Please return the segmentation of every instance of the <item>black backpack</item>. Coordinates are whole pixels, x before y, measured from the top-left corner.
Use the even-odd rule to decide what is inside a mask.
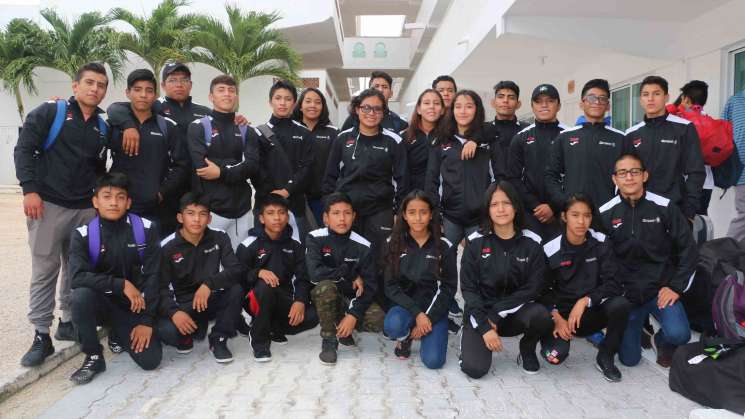
[[[688,292],[684,293],[681,299],[689,319],[691,329],[699,332],[706,336],[710,336],[716,334],[712,318],[712,303],[717,289],[727,276],[740,271],[745,272],[745,244],[739,242],[732,238],[725,237],[704,242],[699,248],[699,259],[694,280]]]
[[[719,198],[721,199],[729,188],[736,185],[742,173],[744,167],[739,157],[738,151],[736,148],[733,153],[720,165],[712,168],[715,185],[723,190],[722,196]]]

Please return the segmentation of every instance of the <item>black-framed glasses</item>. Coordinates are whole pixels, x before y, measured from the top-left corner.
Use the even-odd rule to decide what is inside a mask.
[[[604,105],[609,103],[609,97],[607,96],[600,96],[592,94],[589,94],[585,96],[584,100],[591,104],[602,104]]]
[[[372,113],[381,114],[384,112],[384,108],[380,106],[374,106],[364,105],[359,107],[359,108],[364,114],[368,114]]]
[[[613,173],[616,177],[622,177],[620,178],[627,177],[630,173],[631,177],[636,177],[640,175],[641,175],[644,170],[641,168],[633,168],[631,169],[622,169],[618,170]]]

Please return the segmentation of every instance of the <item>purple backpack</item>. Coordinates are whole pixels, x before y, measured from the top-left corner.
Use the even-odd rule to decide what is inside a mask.
[[[101,239],[100,220],[98,216],[96,216],[88,223],[88,248],[89,258],[92,266],[96,267],[101,251]],[[131,213],[127,214],[132,229],[140,260],[142,263],[144,253],[143,246],[146,240],[144,226],[142,218],[134,214]]]
[[[738,270],[735,274],[728,275],[716,290],[713,300],[712,309],[712,316],[715,327],[719,336],[732,339],[745,340],[745,274]]]

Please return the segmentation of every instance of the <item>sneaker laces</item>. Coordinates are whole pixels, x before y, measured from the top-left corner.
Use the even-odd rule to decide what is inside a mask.
[[[31,348],[33,350],[42,350],[44,347],[44,340],[40,334],[37,334],[34,338]]]
[[[99,355],[91,355],[89,356],[88,356],[83,365],[82,369],[88,370],[92,369],[92,368],[99,359]]]

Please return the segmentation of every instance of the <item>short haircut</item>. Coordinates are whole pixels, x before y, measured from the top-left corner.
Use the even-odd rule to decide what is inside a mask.
[[[324,198],[324,213],[328,213],[333,205],[340,203],[345,203],[351,206],[354,211],[354,207],[350,197],[346,193],[340,192],[335,192],[328,195]]]
[[[592,79],[585,83],[582,89],[581,93],[581,97],[584,98],[587,92],[588,91],[593,88],[597,88],[603,90],[610,98],[610,87],[608,81],[604,79]]]
[[[668,84],[667,80],[660,76],[652,75],[653,76],[648,76],[643,79],[641,83],[639,88],[639,92],[641,92],[645,85],[658,85],[662,89],[665,94],[668,94]]]
[[[222,74],[212,79],[210,86],[210,93],[212,93],[215,86],[222,84],[229,86],[237,87],[236,80],[232,77],[226,74]]]
[[[322,127],[330,124],[330,117],[326,99],[321,91],[317,88],[309,87],[302,91],[295,105],[292,115],[292,119],[298,122],[303,122],[302,104],[309,92],[317,94],[320,98],[322,107],[316,126]]]
[[[703,107],[706,103],[708,99],[708,85],[706,82],[699,80],[692,80],[684,85],[680,90],[682,94],[690,100],[693,105],[697,105]]]
[[[374,79],[381,78],[385,79],[388,83],[391,88],[393,87],[393,79],[387,72],[381,71],[374,71],[371,73],[370,80],[370,88],[372,85],[372,83]]]
[[[440,82],[448,82],[452,83],[455,91],[457,91],[457,85],[455,79],[449,75],[441,75],[439,76],[433,80],[432,85],[432,89],[436,89],[437,84]]]
[[[187,192],[180,198],[179,203],[179,212],[183,212],[188,206],[192,205],[205,207],[209,212],[210,208],[210,204],[209,197],[205,195],[191,192]]]
[[[505,81],[501,81],[494,85],[493,89],[495,96],[500,90],[505,89],[512,90],[519,99],[520,93],[520,89],[518,85],[513,81],[507,80],[503,80]]]
[[[153,86],[155,88],[157,84],[155,77],[152,71],[148,69],[136,69],[129,74],[127,78],[127,89],[131,89],[137,81],[143,81],[150,82]]]
[[[102,63],[96,62],[92,62],[85,64],[77,70],[74,80],[76,82],[80,82],[85,72],[92,72],[100,74],[106,77],[107,85],[108,83],[108,76],[105,67]]]
[[[524,207],[516,188],[509,182],[505,180],[501,180],[491,184],[484,194],[481,211],[481,215],[480,230],[485,233],[492,231],[493,225],[489,211],[493,194],[498,190],[503,191],[509,200],[515,212],[515,216],[513,224],[516,234],[519,235],[524,225]]]
[[[94,195],[97,195],[102,189],[107,188],[119,188],[125,190],[128,195],[130,183],[127,175],[117,172],[110,172],[102,174],[96,181],[94,192]]]
[[[271,100],[275,92],[280,89],[285,89],[289,91],[292,95],[295,102],[297,102],[298,97],[297,94],[297,90],[295,86],[292,82],[282,79],[278,79],[271,87],[269,93],[269,99]]]
[[[595,214],[595,206],[590,197],[580,192],[576,192],[578,193],[573,193],[565,200],[563,204],[562,211],[564,212],[568,211],[570,207],[579,202],[584,203],[590,209],[591,213]]]
[[[289,204],[288,200],[283,197],[279,195],[274,193],[269,193],[266,197],[262,198],[258,204],[258,214],[263,214],[266,208],[270,206],[276,206],[284,208],[285,210],[289,210]]]
[[[636,161],[639,162],[640,166],[642,170],[646,171],[646,169],[644,163],[642,159],[637,153],[631,152],[625,152],[627,153],[622,153],[616,160],[614,163],[614,175],[615,173],[615,167],[617,164],[619,162],[626,159],[631,159]]]

